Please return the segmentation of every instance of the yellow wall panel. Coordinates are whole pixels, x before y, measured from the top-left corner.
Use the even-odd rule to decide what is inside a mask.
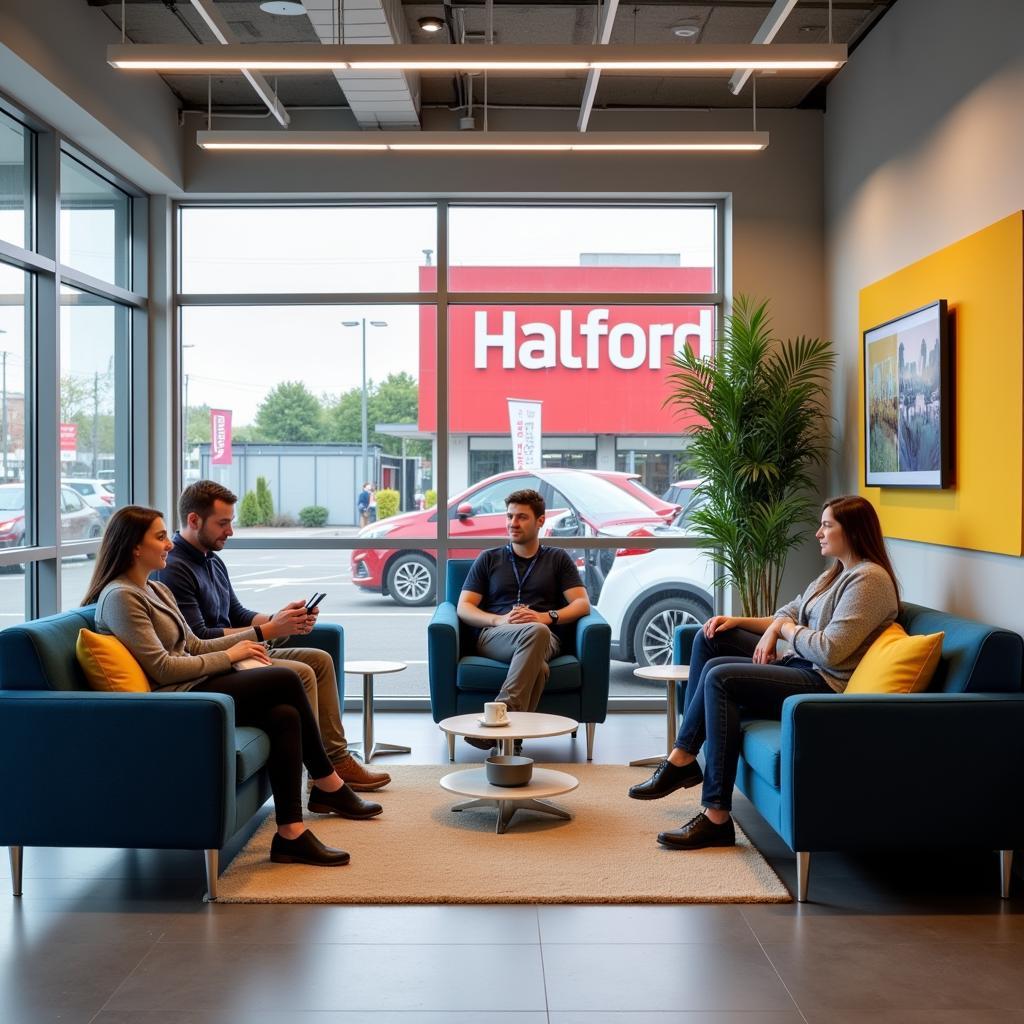
[[[1024,553],[1024,213],[1018,212],[933,254],[863,289],[860,294],[860,391],[858,397],[860,453],[860,491],[877,508],[885,535],[890,537],[1013,555]],[[863,331],[944,297],[948,303],[953,354],[953,485],[945,490],[866,487],[864,483]]]

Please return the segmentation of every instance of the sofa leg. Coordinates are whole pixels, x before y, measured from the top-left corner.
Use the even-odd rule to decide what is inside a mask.
[[[593,757],[593,750],[596,727],[596,723],[592,722],[588,722],[586,725],[587,747],[587,762],[592,761]]]
[[[9,853],[13,896],[18,897],[22,897],[23,865],[23,846],[9,846]]]
[[[807,895],[810,860],[810,852],[796,852],[797,868],[797,901],[802,903],[807,901]]]
[[[448,753],[449,761],[454,763],[455,759],[456,735],[449,733],[447,735]]]
[[[213,902],[217,900],[218,894],[219,856],[219,851],[216,849],[204,849],[207,889],[206,902]]]
[[[1001,898],[1008,899],[1014,850],[999,850],[1000,862],[1000,876]]]

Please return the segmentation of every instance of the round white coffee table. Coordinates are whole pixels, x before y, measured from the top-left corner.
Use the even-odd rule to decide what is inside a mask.
[[[571,813],[542,798],[563,794],[577,788],[579,781],[568,773],[535,767],[530,782],[524,786],[502,787],[492,785],[487,781],[485,768],[477,768],[453,772],[440,780],[441,787],[450,792],[475,798],[453,806],[451,810],[457,812],[478,807],[497,806],[496,834],[503,834],[517,810],[532,810],[568,820],[572,817]]]
[[[508,712],[508,725],[496,726],[484,726],[480,724],[483,714],[482,708],[480,712],[455,716],[442,720],[438,727],[448,735],[450,762],[455,760],[455,736],[465,736],[491,740],[498,745],[500,754],[513,754],[515,739],[542,738],[575,732],[580,724],[568,717],[533,712]]]
[[[634,675],[641,679],[665,682],[667,703],[667,753],[670,753],[674,745],[677,729],[677,715],[676,682],[688,681],[689,665],[660,665],[634,668]],[[659,755],[630,761],[630,766],[645,766],[659,764],[664,760],[666,755]]]
[[[483,766],[451,773],[441,780],[441,786],[451,792],[476,798],[453,806],[453,811],[493,805],[498,810],[497,833],[503,834],[516,809],[529,809],[566,819],[572,818],[570,813],[542,798],[573,790],[579,781],[567,773],[535,768],[530,783],[521,787],[496,787],[488,784]],[[497,743],[501,754],[513,754],[515,740],[555,736],[575,732],[579,723],[567,717],[531,712],[508,712],[508,725],[493,727],[481,725],[482,712],[451,717],[441,721],[438,727],[448,735],[450,760],[454,760],[454,743],[456,735],[490,739]]]
[[[349,744],[350,748],[361,748],[364,763],[369,763],[376,754],[384,752],[391,753],[411,753],[411,747],[374,741],[373,683],[375,674],[386,674],[404,671],[408,666],[403,662],[378,660],[366,660],[364,661],[346,661],[344,665],[345,674],[361,675],[363,679],[363,743]]]

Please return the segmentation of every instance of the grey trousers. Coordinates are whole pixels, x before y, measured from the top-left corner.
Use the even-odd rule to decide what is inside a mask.
[[[272,650],[272,664],[289,668],[298,674],[305,693],[318,724],[324,748],[332,764],[337,764],[348,755],[347,742],[342,725],[337,679],[333,660],[329,654],[321,650],[300,648],[284,648]]]
[[[529,623],[485,627],[477,639],[477,650],[480,655],[497,660],[510,662],[509,670],[505,681],[495,700],[506,703],[511,711],[535,711],[550,673],[548,662],[559,653],[560,641],[545,624]]]

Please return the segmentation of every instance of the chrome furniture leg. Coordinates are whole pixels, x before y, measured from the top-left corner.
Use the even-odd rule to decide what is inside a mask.
[[[206,902],[213,902],[217,900],[218,892],[219,858],[219,851],[215,849],[206,849],[204,851],[207,888]]]
[[[363,677],[363,710],[362,714],[363,734],[363,739],[361,743],[349,744],[357,750],[365,764],[370,764],[374,756],[381,752],[392,753],[411,753],[411,747],[374,741],[374,717],[373,694],[374,677],[372,673],[365,673]],[[450,760],[454,760],[454,737],[450,737]]]
[[[810,860],[810,852],[796,852],[797,868],[797,902],[807,902],[807,894]]]
[[[449,761],[454,763],[455,759],[456,736],[452,732],[447,734],[448,753]]]
[[[587,752],[587,761],[590,762],[593,758],[593,751],[596,727],[596,722],[586,722]]]
[[[1009,892],[1014,850],[999,850],[1000,862],[1000,876],[1001,898],[1005,899],[1009,899]]]
[[[9,846],[9,853],[13,896],[18,897],[22,897],[23,867],[23,846]]]

